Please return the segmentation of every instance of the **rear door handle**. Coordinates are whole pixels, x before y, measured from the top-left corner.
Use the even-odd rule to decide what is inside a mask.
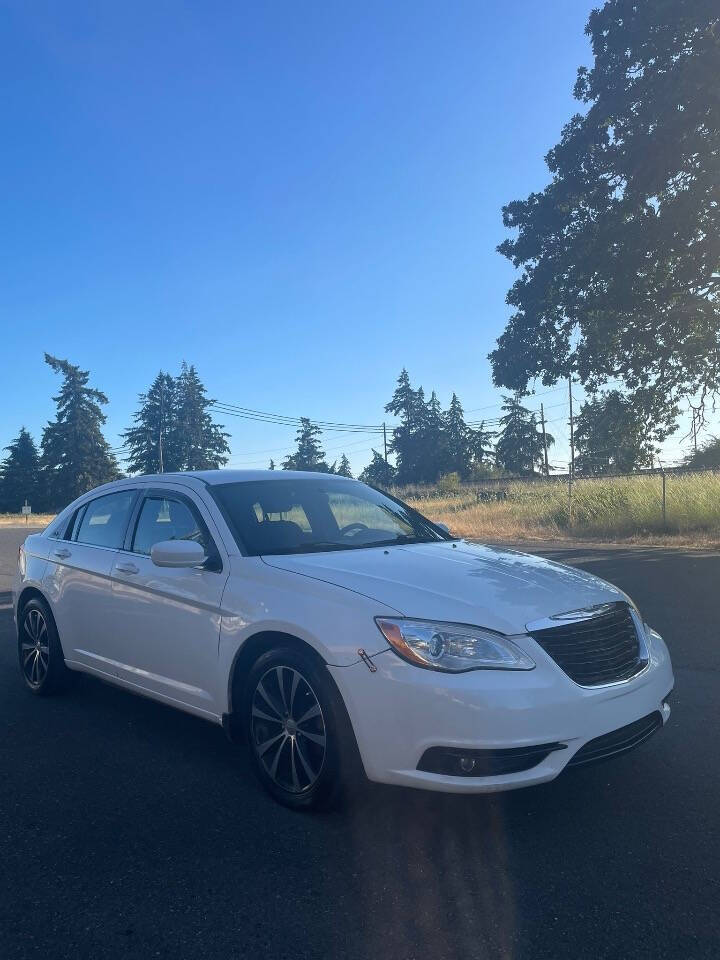
[[[61,548],[54,551],[54,556],[55,556],[61,559],[65,559],[71,557],[71,551],[66,548]]]
[[[121,562],[116,564],[115,568],[117,572],[128,574],[136,574],[139,572],[139,568],[134,564],[130,562]]]

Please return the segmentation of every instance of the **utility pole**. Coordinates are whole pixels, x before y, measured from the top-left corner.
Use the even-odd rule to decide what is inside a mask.
[[[569,526],[572,527],[573,520],[572,505],[572,497],[573,475],[573,467],[572,463],[568,463],[568,495],[569,517]]]
[[[384,452],[384,459],[387,466],[388,458],[387,443],[386,424],[387,423],[383,422],[383,430]]]
[[[549,476],[549,469],[548,460],[547,443],[545,426],[544,409],[542,402],[541,404],[541,419],[544,455],[544,469],[546,480]]]
[[[159,471],[162,475],[164,471],[163,466],[163,454],[162,437],[164,417],[164,385],[161,381],[160,390],[160,412],[159,435]]]
[[[570,451],[571,457],[570,470],[571,478],[574,474],[574,434],[573,411],[572,381],[571,377],[568,377],[569,405],[570,446]]]

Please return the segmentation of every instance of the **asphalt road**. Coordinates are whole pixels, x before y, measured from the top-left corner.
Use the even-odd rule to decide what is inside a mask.
[[[635,597],[649,622],[666,636],[675,662],[676,689],[671,720],[665,729],[636,751],[606,764],[567,773],[551,784],[490,798],[459,798],[376,786],[349,809],[327,815],[297,815],[277,806],[256,785],[244,755],[228,744],[219,728],[87,678],[67,697],[43,700],[26,693],[18,676],[7,580],[23,530],[0,530],[0,957],[10,958],[244,958],[499,958],[517,960],[544,958],[717,958],[720,954],[720,695],[720,554],[672,550],[605,548],[537,549],[611,579]]]

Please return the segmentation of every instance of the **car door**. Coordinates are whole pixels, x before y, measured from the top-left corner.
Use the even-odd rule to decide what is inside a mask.
[[[110,633],[118,676],[156,696],[197,712],[217,717],[221,712],[221,704],[218,658],[222,596],[228,573],[228,562],[218,548],[219,538],[205,507],[189,495],[168,487],[146,491],[136,506],[123,550],[116,555],[111,572],[113,601]],[[192,539],[202,544],[208,559],[204,566],[191,568],[157,567],[149,556],[154,543],[174,539]]]
[[[75,512],[61,539],[52,539],[48,557],[49,562],[43,580],[44,588],[51,602],[66,659],[112,674],[104,653],[107,641],[108,611],[112,599],[111,572],[116,552],[123,544],[138,493],[137,489],[125,488],[87,501]]]

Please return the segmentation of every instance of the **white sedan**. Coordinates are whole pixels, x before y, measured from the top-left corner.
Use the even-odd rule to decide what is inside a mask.
[[[666,722],[673,675],[667,647],[622,591],[587,573],[515,552],[461,541],[397,500],[356,481],[325,474],[254,471],[211,471],[130,478],[100,487],[69,505],[43,533],[30,535],[20,549],[14,591],[20,669],[30,691],[46,695],[64,686],[80,670],[222,725],[231,737],[246,738],[259,779],[277,800],[296,808],[329,805],[360,773],[375,781],[450,792],[494,792],[552,780],[567,767],[605,758],[636,746]]]

